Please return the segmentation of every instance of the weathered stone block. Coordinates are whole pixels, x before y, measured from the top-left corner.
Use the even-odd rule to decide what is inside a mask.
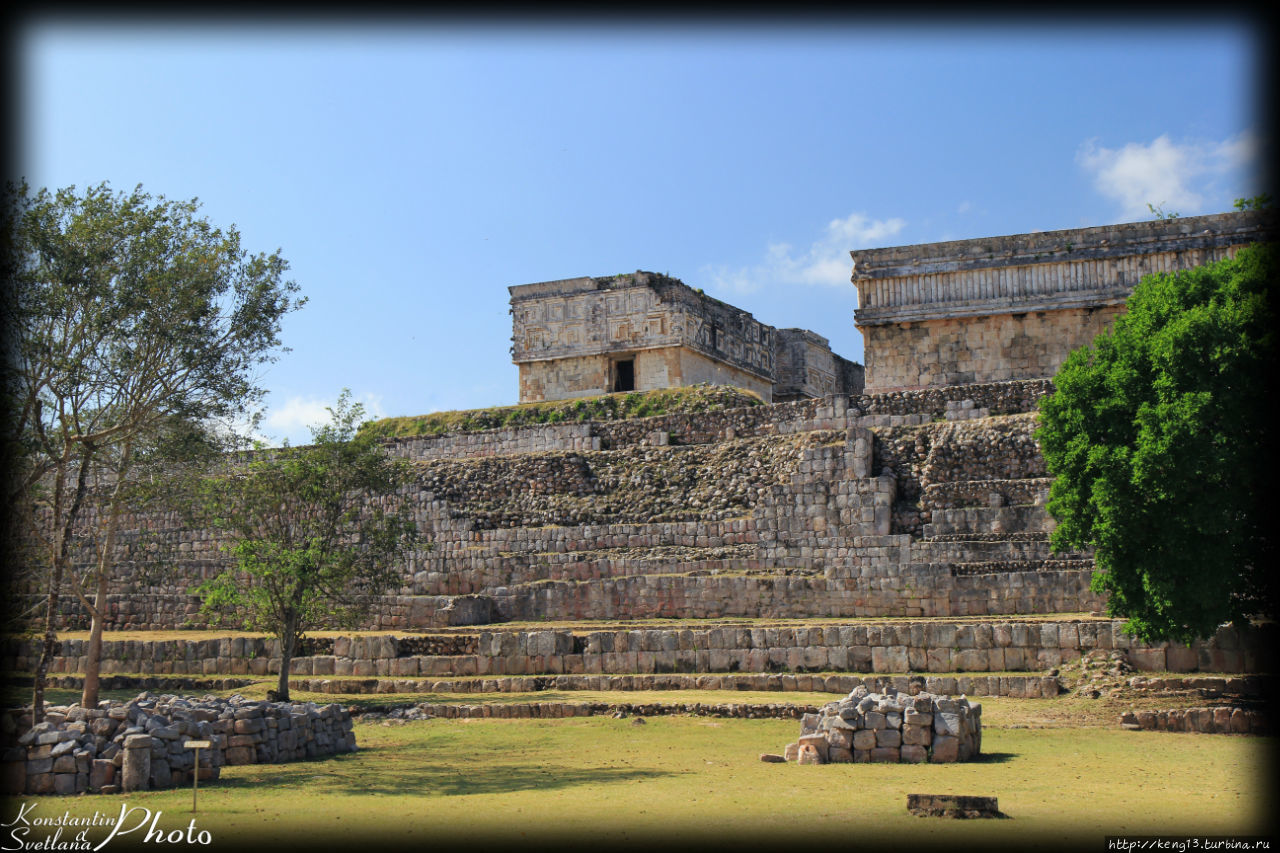
[[[900,731],[895,729],[876,730],[876,741],[877,747],[883,748],[888,747],[897,747],[901,745],[902,741],[902,736]]]
[[[801,765],[815,765],[825,763],[825,760],[813,743],[806,743],[799,746],[797,763]]]
[[[871,750],[870,755],[870,760],[874,763],[898,763],[900,760],[900,751],[898,747],[878,747]]]
[[[828,752],[828,757],[829,763],[852,763],[854,760],[854,755],[852,750],[848,748],[835,747],[831,747]]]
[[[939,735],[933,741],[930,756],[930,763],[950,763],[958,760],[959,752],[959,738],[951,736]]]

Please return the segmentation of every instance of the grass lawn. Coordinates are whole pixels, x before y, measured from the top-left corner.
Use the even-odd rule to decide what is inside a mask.
[[[357,724],[358,754],[292,764],[228,767],[220,780],[201,788],[197,828],[210,831],[213,849],[238,849],[249,841],[293,848],[438,850],[445,845],[656,849],[659,838],[694,846],[823,845],[846,850],[871,841],[900,850],[990,846],[1024,849],[1033,844],[1103,850],[1107,834],[1242,835],[1267,833],[1273,805],[1269,777],[1273,738],[1126,731],[1061,724],[1040,728],[1009,727],[1034,718],[1057,700],[1003,700],[986,703],[982,762],[952,765],[834,765],[807,767],[761,763],[759,752],[779,752],[799,731],[796,721],[655,717],[642,724],[606,717],[542,720],[435,720],[397,724]],[[157,825],[165,831],[186,827],[192,815],[189,789],[129,795],[26,799],[40,803],[30,815],[118,815],[122,803],[164,812]],[[911,817],[904,809],[908,792],[995,795],[1010,820],[954,821]],[[120,849],[144,833],[114,839],[106,849]],[[2,823],[10,821],[17,803],[7,803]]]

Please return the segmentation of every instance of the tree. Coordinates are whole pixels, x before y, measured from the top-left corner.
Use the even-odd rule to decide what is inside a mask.
[[[1253,197],[1243,198],[1238,198],[1234,201],[1233,206],[1236,210],[1244,211],[1253,210],[1262,210],[1269,209],[1272,204],[1272,199],[1269,193],[1265,192]]]
[[[344,390],[327,424],[312,428],[312,445],[256,452],[242,469],[207,479],[202,487],[195,519],[227,534],[235,565],[195,588],[203,599],[202,610],[219,623],[272,632],[280,641],[281,656],[277,698],[287,701],[290,664],[304,632],[326,624],[353,625],[369,610],[372,598],[398,586],[402,578],[401,557],[420,543],[403,488],[414,476],[407,461],[390,458],[371,433],[358,434],[365,410]]]
[[[45,630],[33,701],[35,720],[42,718],[44,677],[54,649],[61,589],[73,564],[77,535],[86,507],[99,500],[93,534],[98,550],[76,592],[92,618],[83,703],[96,706],[104,613],[118,526],[135,463],[168,443],[161,437],[181,422],[211,434],[210,424],[247,416],[264,393],[255,383],[258,366],[275,359],[283,315],[302,306],[295,283],[283,280],[288,265],[278,253],[251,255],[242,249],[237,229],[219,230],[198,215],[199,201],[170,201],[143,193],[139,185],[131,194],[114,193],[105,182],[78,195],[75,188],[31,193],[26,185],[7,187],[3,231],[15,285],[6,296],[6,324],[12,337],[5,359],[3,389],[9,414],[6,454],[13,463],[6,509],[34,508],[29,514],[45,574]]]
[[[1267,295],[1276,274],[1276,246],[1267,244],[1242,249],[1236,257],[1180,273],[1145,276],[1128,300],[1128,312],[1089,346],[1072,352],[1054,379],[1055,393],[1042,402],[1037,437],[1054,480],[1047,509],[1059,523],[1052,535],[1053,547],[1095,547],[1094,591],[1108,593],[1110,613],[1129,619],[1127,629],[1142,639],[1188,641],[1213,634],[1218,625],[1272,612],[1276,599],[1270,520],[1260,508],[1269,490],[1274,453],[1265,420],[1276,345],[1275,316]]]

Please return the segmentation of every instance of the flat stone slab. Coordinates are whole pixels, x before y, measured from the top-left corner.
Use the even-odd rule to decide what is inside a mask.
[[[946,795],[909,794],[907,800],[907,809],[912,814],[921,817],[940,817],[964,819],[973,818],[1007,818],[1008,816],[999,811],[997,797]]]

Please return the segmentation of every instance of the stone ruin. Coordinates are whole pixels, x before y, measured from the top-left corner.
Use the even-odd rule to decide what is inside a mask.
[[[998,810],[998,798],[982,796],[908,794],[907,811],[918,817],[937,817],[967,819],[972,818],[1004,818],[1009,817]]]
[[[842,700],[824,705],[819,713],[803,715],[799,740],[786,746],[783,759],[801,764],[851,763],[949,763],[975,760],[981,750],[981,705],[969,702],[964,695],[955,698],[924,692],[904,694],[889,686],[884,693],[872,693],[860,686]]]
[[[280,763],[356,750],[351,714],[338,704],[252,702],[239,696],[190,698],[144,693],[129,702],[102,701],[97,709],[77,706],[48,706],[44,721],[32,727],[30,710],[11,710],[0,714],[0,795],[39,794],[116,793],[190,785],[195,768],[195,750],[187,746],[188,741],[209,741],[212,748],[200,751],[200,780],[218,779],[222,765]]]

